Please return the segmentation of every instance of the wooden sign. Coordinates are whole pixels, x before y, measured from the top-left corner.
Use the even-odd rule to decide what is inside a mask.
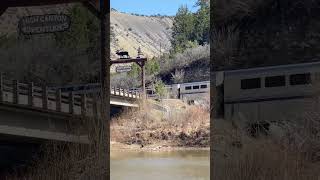
[[[132,67],[130,66],[120,66],[116,67],[116,72],[120,72],[118,73],[124,72],[128,72],[132,70]]]
[[[22,18],[19,22],[19,28],[22,33],[26,35],[36,34],[49,33],[58,32],[62,32],[67,30],[70,28],[70,24],[71,22],[70,17],[64,14],[45,14],[47,15],[43,15],[27,16]]]

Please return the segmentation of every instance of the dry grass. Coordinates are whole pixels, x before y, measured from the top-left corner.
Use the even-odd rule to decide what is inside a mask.
[[[271,132],[269,135],[256,138],[249,137],[244,130],[242,130],[238,124],[234,122],[230,122],[223,120],[215,120],[215,128],[213,138],[213,148],[215,153],[213,165],[214,171],[213,178],[221,180],[266,180],[320,180],[320,173],[318,170],[320,163],[320,157],[319,153],[320,149],[320,129],[318,120],[305,118],[302,124],[298,124],[296,120],[286,121],[279,125],[283,132],[281,136],[276,135]]]
[[[143,145],[159,143],[168,143],[174,146],[201,147],[209,147],[209,111],[202,108],[194,106],[187,106],[183,107],[178,110],[173,110],[169,113],[164,113],[151,109],[149,104],[137,111],[132,111],[126,112],[121,116],[113,120],[111,124],[111,141],[113,141],[128,144],[141,144]]]

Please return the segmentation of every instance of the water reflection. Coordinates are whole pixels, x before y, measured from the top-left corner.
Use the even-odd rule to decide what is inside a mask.
[[[210,168],[209,151],[205,150],[201,150],[193,151],[195,150],[189,151],[159,152],[111,152],[111,179],[114,180],[170,180],[210,180],[209,166]]]

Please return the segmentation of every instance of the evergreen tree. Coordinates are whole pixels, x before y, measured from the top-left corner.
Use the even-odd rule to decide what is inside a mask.
[[[177,53],[182,52],[188,48],[192,48],[199,45],[203,45],[209,43],[209,38],[210,16],[210,5],[209,0],[198,0],[195,6],[199,7],[198,11],[195,13],[190,12],[186,6],[181,6],[178,11],[174,19],[172,31],[172,38],[171,42],[173,47],[171,53]]]
[[[194,17],[193,15],[186,6],[181,6],[178,10],[178,11],[174,19],[172,30],[172,39],[171,41],[174,53],[175,52],[181,52],[185,49],[187,48],[186,43],[191,40],[192,40],[194,25]]]
[[[155,58],[150,59],[152,60],[147,61],[146,66],[146,74],[149,75],[155,75],[160,72],[160,66],[159,61]]]
[[[200,45],[204,45],[205,43],[209,43],[210,19],[210,7],[209,0],[198,0],[197,4],[195,4],[201,8],[196,12],[195,17],[196,17],[195,20],[194,37],[194,41],[195,39]]]

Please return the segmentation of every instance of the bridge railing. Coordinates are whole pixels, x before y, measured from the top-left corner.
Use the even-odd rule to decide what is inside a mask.
[[[110,90],[112,95],[125,97],[134,98],[138,99],[141,98],[141,94],[136,91],[130,91],[130,90],[117,87],[111,87],[111,89]]]
[[[77,94],[97,93],[99,93],[101,88],[100,84],[96,83],[90,83],[92,84],[78,85],[73,85],[75,86],[70,85],[58,87],[50,87],[48,88],[53,90],[56,89],[61,89],[63,93],[64,92],[74,92]],[[134,98],[141,98],[140,92],[131,90],[129,88],[129,90],[117,87],[111,87],[110,90],[110,94],[116,96],[120,96]]]
[[[77,92],[61,92],[61,89],[50,89],[46,86],[41,86],[43,87],[36,86],[31,82],[27,84],[20,82],[16,80],[10,80],[4,79],[4,75],[0,75],[0,103],[6,103],[39,109],[44,110],[66,113],[76,115],[98,115],[98,100],[97,95],[100,93],[85,93],[77,94]],[[119,88],[112,88],[110,93],[115,96],[119,96],[131,98],[140,98],[140,94],[136,93],[131,93],[125,89]]]

